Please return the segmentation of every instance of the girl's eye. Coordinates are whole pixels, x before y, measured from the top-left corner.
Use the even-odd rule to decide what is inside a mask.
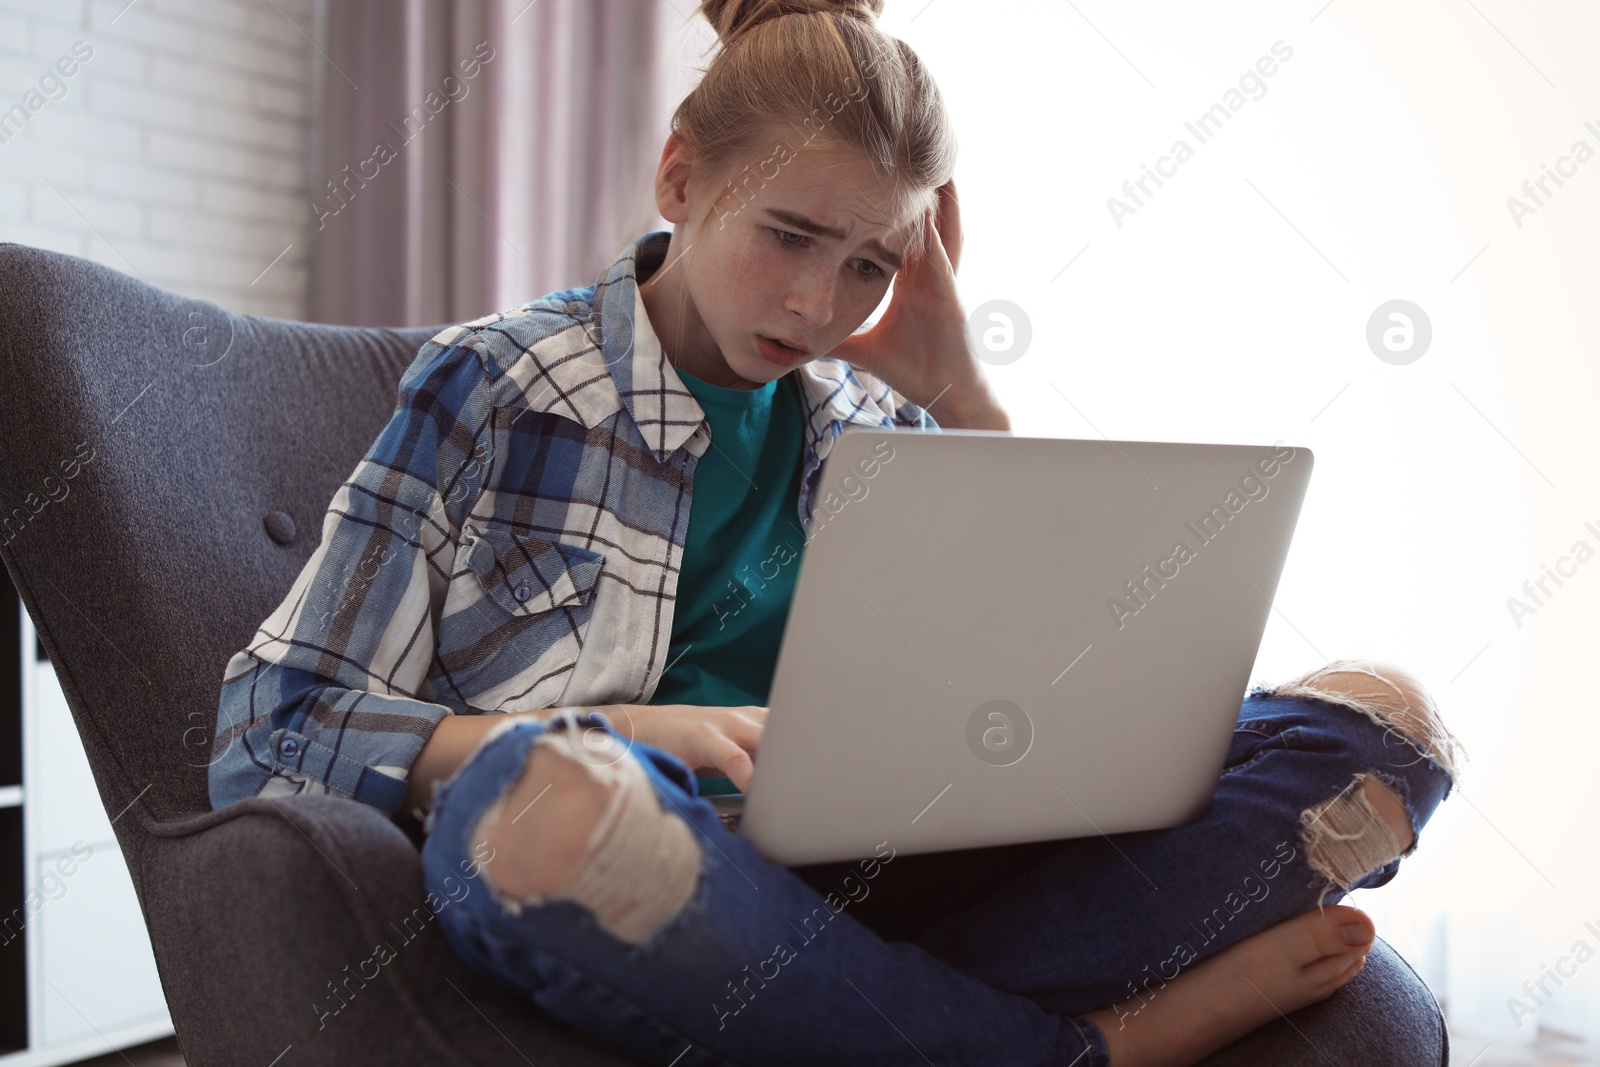
[[[781,245],[790,248],[799,248],[808,238],[804,235],[774,228],[770,228]],[[870,281],[875,280],[885,273],[878,265],[868,260],[859,260],[857,274],[863,280]],[[797,239],[791,242],[789,238]]]

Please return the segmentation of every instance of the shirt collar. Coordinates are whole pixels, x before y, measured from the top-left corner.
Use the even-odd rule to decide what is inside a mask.
[[[666,357],[649,320],[637,282],[638,274],[650,275],[664,261],[671,235],[669,231],[651,231],[633,243],[599,277],[594,288],[593,321],[599,325],[598,343],[620,399],[660,463],[686,444],[697,457],[710,446],[704,412]],[[795,370],[806,415],[808,459],[805,474],[819,466],[844,423],[876,427],[891,425],[899,400],[886,384],[840,360],[825,358],[810,361]]]

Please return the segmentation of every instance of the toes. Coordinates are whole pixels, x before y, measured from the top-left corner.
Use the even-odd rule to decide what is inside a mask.
[[[1309,924],[1310,945],[1303,963],[1308,964],[1321,957],[1336,956],[1347,956],[1353,952],[1365,952],[1375,937],[1375,926],[1368,915],[1356,908],[1344,905],[1334,905],[1323,908],[1321,913],[1314,911],[1305,914]]]
[[[1366,958],[1364,954],[1352,956],[1347,954],[1324,957],[1303,968],[1300,977],[1306,982],[1315,987],[1336,987],[1354,976],[1364,965]]]

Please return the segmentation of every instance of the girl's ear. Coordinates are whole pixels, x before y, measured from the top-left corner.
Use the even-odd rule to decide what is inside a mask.
[[[663,218],[675,224],[685,222],[689,217],[689,195],[688,184],[693,168],[693,152],[685,139],[676,131],[672,131],[666,140],[655,178],[655,204]]]

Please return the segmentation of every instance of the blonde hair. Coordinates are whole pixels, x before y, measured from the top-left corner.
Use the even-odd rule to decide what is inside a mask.
[[[718,49],[699,82],[675,109],[671,124],[714,177],[725,177],[729,188],[759,161],[773,163],[771,133],[780,130],[783,146],[794,152],[814,141],[859,152],[890,189],[889,203],[881,205],[891,220],[906,222],[907,249],[921,248],[925,210],[935,206],[936,190],[952,178],[957,150],[956,136],[937,85],[915,52],[901,40],[886,35],[875,25],[885,0],[702,0],[698,9],[718,34]],[[763,184],[760,166],[742,184]]]

